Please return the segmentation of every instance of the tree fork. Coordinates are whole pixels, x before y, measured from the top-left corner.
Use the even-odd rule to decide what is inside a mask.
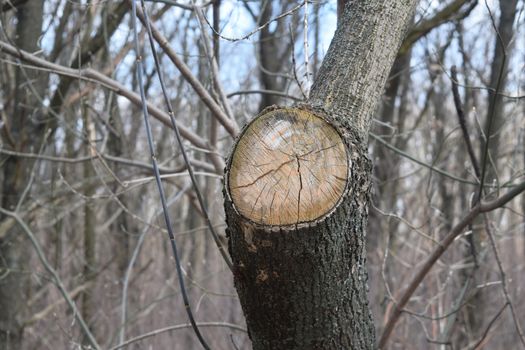
[[[372,349],[375,345],[374,328],[367,301],[367,275],[365,265],[365,229],[367,221],[371,166],[367,156],[368,131],[387,77],[415,8],[416,1],[357,0],[347,2],[336,32],[313,87],[308,103],[290,108],[273,107],[265,110],[243,129],[228,160],[225,175],[225,210],[228,227],[229,247],[234,266],[234,281],[246,318],[253,349]]]

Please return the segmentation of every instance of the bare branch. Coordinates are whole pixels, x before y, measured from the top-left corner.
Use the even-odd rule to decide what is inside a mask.
[[[31,230],[16,212],[12,212],[0,207],[0,213],[13,218],[20,226],[31,242],[42,264],[46,270],[52,277],[60,292],[73,312],[73,314],[79,323],[82,330],[92,346],[96,349],[101,349],[86,323],[72,298],[68,293],[61,279],[56,271],[47,260],[40,244]]]
[[[36,313],[30,318],[23,323],[26,327],[31,325],[45,318],[50,313],[65,302],[65,299],[60,299],[55,302],[48,305],[40,311]],[[70,292],[68,293],[70,298],[74,299],[94,283],[91,281],[83,284],[75,288]]]
[[[152,166],[150,164],[136,160],[113,156],[105,153],[97,153],[97,155],[74,158],[61,157],[51,156],[29,153],[18,152],[1,148],[0,149],[0,153],[13,156],[52,162],[71,164],[75,164],[94,160],[100,157],[106,160],[117,163],[148,170],[152,170]],[[215,169],[207,162],[191,159],[190,162],[193,166],[200,168],[209,172],[214,172]],[[170,174],[182,172],[186,169],[186,165],[182,165],[176,168],[170,168],[159,166],[159,169],[162,174]]]
[[[230,98],[234,96],[240,95],[255,94],[262,94],[273,95],[291,99],[295,101],[304,101],[303,99],[293,96],[281,91],[271,90],[259,89],[261,90],[243,90],[234,92],[227,94],[227,97]]]
[[[73,77],[94,83],[98,83],[124,97],[137,106],[141,108],[142,104],[139,94],[133,92],[117,81],[104,75],[97,71],[89,68],[85,69],[74,69],[53,63],[49,62],[34,55],[19,49],[5,42],[0,41],[0,50],[21,60],[29,63],[37,67],[47,69],[57,74]],[[186,127],[179,125],[181,136],[196,146],[205,149],[212,151],[209,146],[208,142]],[[147,106],[148,110],[151,115],[164,124],[171,127],[171,123],[169,115],[148,101]],[[219,157],[212,157],[216,170],[222,172],[224,168],[224,161]]]
[[[208,25],[213,31],[215,35],[219,36],[221,39],[232,42],[240,41],[245,40],[249,38],[266,27],[273,22],[290,15],[297,11],[302,7],[303,7],[308,0],[305,0],[298,5],[291,9],[269,20],[255,29],[250,32],[249,33],[237,38],[229,37],[224,36],[217,32],[209,22],[205,16],[204,18]],[[248,5],[245,2],[245,6],[249,9]]]
[[[233,138],[238,134],[240,129],[235,120],[231,119],[217,103],[196,77],[192,73],[190,69],[178,56],[162,33],[151,23],[151,28],[152,34],[155,40],[178,69],[182,75],[191,86],[204,103]],[[144,25],[146,25],[146,21],[142,9],[137,8],[137,16]]]
[[[195,6],[187,4],[186,4],[173,0],[144,0],[148,2],[159,3],[163,3],[172,6],[184,9],[185,10],[194,11]],[[202,7],[206,7],[215,2],[212,0],[213,1],[208,1],[205,3],[200,6]]]
[[[478,349],[478,348],[483,342],[484,341],[493,325],[499,318],[507,306],[509,304],[505,303],[494,316],[490,321],[483,334],[479,340],[472,346],[471,345],[470,349]]]
[[[504,270],[492,231],[489,226],[488,216],[485,212],[484,216],[487,234],[488,234],[490,244],[494,254],[500,274],[501,278],[501,283],[503,294],[506,300],[506,305],[508,305],[510,309],[514,324],[519,337],[522,344],[525,348],[525,338],[519,320],[518,316],[516,314],[515,309],[508,291],[506,274]]]
[[[121,344],[117,346],[110,348],[110,350],[115,350],[120,349],[138,341],[161,334],[167,332],[182,329],[191,328],[192,324],[180,324],[178,325],[170,326],[152,331],[133,338],[128,340]],[[238,325],[224,322],[199,322],[196,326],[203,327],[219,327],[228,328],[242,332],[247,333],[247,331],[245,328]]]
[[[220,81],[219,71],[217,58],[214,52],[216,53],[216,50],[213,49],[210,44],[210,40],[207,34],[205,27],[205,23],[204,16],[200,7],[195,6],[195,13],[198,20],[204,45],[203,45],[209,64],[211,68],[211,76],[213,81],[214,87],[219,96],[220,103],[222,104],[223,108],[230,119],[234,119],[234,115],[229,102],[224,91],[224,89]]]
[[[413,45],[413,44],[426,35],[435,28],[454,19],[461,19],[467,16],[477,4],[477,0],[454,0],[441,10],[434,15],[434,16],[419,23],[410,30],[403,42],[399,51],[398,55],[404,55]],[[463,12],[458,13],[465,3],[470,3],[470,6]]]
[[[403,311],[403,309],[425,277],[436,262],[454,241],[456,237],[460,235],[463,231],[480,213],[488,212],[501,207],[520,194],[525,191],[525,181],[524,181],[496,199],[488,202],[481,201],[468,212],[461,220],[443,239],[430,255],[411,279],[401,297],[394,306],[392,314],[386,323],[383,333],[380,339],[378,347],[381,349],[385,347],[390,336],[397,322]]]

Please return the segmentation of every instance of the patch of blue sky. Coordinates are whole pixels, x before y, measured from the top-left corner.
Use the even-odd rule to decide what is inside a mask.
[[[221,40],[221,58],[220,79],[227,93],[245,89],[254,89],[259,88],[257,53],[258,32],[247,39],[235,42]],[[464,22],[464,38],[473,68],[469,75],[470,84],[483,87],[490,73],[490,63],[492,58],[495,34],[484,0],[480,0],[478,5]],[[173,7],[155,23],[162,33],[175,33],[170,39],[170,43],[180,57],[184,59],[194,74],[198,74],[199,50],[196,44],[199,40],[200,30],[194,17],[190,12],[177,7]],[[455,30],[454,24],[444,24],[421,40],[413,48],[411,66],[413,82],[426,89],[430,83],[428,69],[429,53],[435,62],[437,53],[450,37],[448,33]],[[239,38],[256,29],[257,25],[240,0],[222,0],[221,5],[221,16],[220,31],[223,36]],[[524,84],[525,37],[522,33],[523,29],[523,12],[524,3],[520,2],[520,8],[515,25],[517,30],[509,63],[510,69],[508,91],[515,95],[519,94]],[[328,48],[336,27],[336,1],[323,1],[319,14],[321,26],[319,49],[321,61]],[[63,4],[56,11],[57,16],[50,16],[55,11],[56,1],[45,2],[45,11],[48,15],[45,19],[44,28],[50,28],[42,38],[42,47],[45,53],[50,53],[54,40],[54,29],[63,11]],[[126,42],[131,40],[128,14],[111,39],[110,48],[111,55],[115,55]],[[447,74],[454,64],[461,68],[462,59],[457,40],[457,33],[452,36],[452,42],[443,61],[438,63]],[[130,51],[117,68],[114,74],[116,79],[127,86],[131,86],[132,77],[129,73],[135,62],[135,53]],[[415,21],[430,17],[449,2],[435,0],[423,0],[419,6]],[[304,75],[305,54],[303,34],[295,36],[295,57],[300,80]],[[309,28],[308,33],[310,67],[313,63],[314,45],[314,6],[310,3],[308,7]],[[168,79],[175,81],[181,78],[179,72],[167,57],[162,56],[162,71]],[[144,59],[146,69],[151,72],[153,61],[147,42],[145,40]],[[497,21],[499,15],[499,2],[495,0],[485,0]],[[161,91],[155,79],[150,94],[152,96]],[[298,16],[302,24],[304,13],[304,7],[291,16]],[[239,100],[256,102],[259,96],[253,95]],[[148,3],[148,9],[160,9],[163,4]],[[418,94],[415,98],[419,106],[423,104],[424,94]],[[208,7],[206,15],[210,22],[212,17],[211,7]],[[184,95],[191,96],[191,89],[184,88]],[[78,43],[74,42],[68,49],[69,53]],[[276,11],[281,2],[273,1]],[[298,1],[290,6],[298,6],[303,1]],[[251,6],[257,6],[259,2],[253,2]],[[460,69],[460,81],[464,79]],[[291,93],[300,95],[292,88]],[[103,1],[99,6],[108,6]],[[282,40],[291,40],[288,35]]]

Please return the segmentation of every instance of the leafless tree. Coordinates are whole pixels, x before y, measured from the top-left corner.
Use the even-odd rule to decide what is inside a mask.
[[[0,349],[129,348],[201,349],[197,331],[210,349],[264,348],[268,333],[276,343],[284,333],[300,348],[339,348],[346,340],[356,348],[516,349],[524,347],[523,271],[525,250],[524,63],[523,1],[420,0],[412,14],[406,1],[319,1],[135,0],[137,12],[132,11],[132,1],[0,0]],[[321,220],[333,222],[332,230],[297,224],[306,207],[292,206],[296,226],[264,233],[256,224],[253,234],[237,224],[249,216],[226,206],[231,252],[228,248],[223,194],[223,172],[232,162],[236,141],[247,138],[245,125],[288,112],[299,117],[312,114],[333,125],[326,137],[310,137],[311,145],[333,142],[313,153],[285,150],[271,159],[287,171],[281,181],[297,189],[303,201],[321,201],[304,189],[314,164],[322,169],[324,156],[350,160],[350,174],[335,174],[345,180],[335,211]],[[256,218],[281,210],[276,202],[261,209],[265,198],[243,196],[249,208],[257,208]],[[162,210],[151,154],[155,155],[167,210]],[[264,145],[252,149],[238,159],[253,163]],[[150,119],[153,153],[149,150],[144,111]],[[330,306],[344,304],[353,299],[351,313],[342,306],[329,318]],[[176,242],[182,280],[178,276],[171,242]],[[283,324],[306,325],[291,335]],[[277,182],[268,189],[289,193]],[[181,135],[181,146],[177,141],[172,116]],[[338,324],[344,337],[334,336]],[[306,116],[305,125],[319,120]],[[284,241],[295,232],[296,241]],[[315,341],[329,339],[318,347]]]

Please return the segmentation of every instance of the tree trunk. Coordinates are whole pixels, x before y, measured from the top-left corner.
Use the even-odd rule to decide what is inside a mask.
[[[21,349],[24,317],[27,315],[26,304],[30,288],[30,254],[29,245],[19,227],[15,224],[0,241],[0,349]],[[42,80],[37,78],[41,73],[34,71],[17,68],[14,88],[14,102],[11,106],[9,116],[5,126],[11,142],[4,142],[20,152],[33,152],[38,153],[43,134],[39,123],[41,116],[37,106],[38,100],[34,94],[42,91]],[[3,179],[1,195],[1,206],[7,210],[15,210],[28,184],[34,162],[29,160],[12,156],[8,158],[3,165]],[[17,14],[16,43],[18,48],[31,52],[37,51],[42,25],[43,1],[29,1],[18,7]],[[6,218],[0,215],[0,222]],[[8,82],[1,82],[7,87]]]
[[[293,43],[283,38],[290,35],[290,31],[296,33],[297,23],[293,22],[288,28],[283,20],[276,21],[276,28],[271,31],[270,26],[266,26],[260,30],[258,50],[259,62],[259,75],[262,88],[266,90],[277,91],[284,91],[287,82],[283,75],[289,64],[289,57]],[[266,23],[272,19],[273,9],[274,5],[272,1],[264,0],[260,2],[259,26]],[[278,103],[280,99],[278,96],[270,94],[262,94],[259,109],[263,109],[267,107]],[[281,2],[283,12],[291,2],[290,0]]]
[[[264,89],[280,91],[282,87],[278,80],[277,74],[281,65],[281,62],[277,62],[275,58],[278,52],[277,47],[278,40],[275,39],[273,34],[268,26],[260,30],[259,56],[260,64],[260,80],[264,88]],[[271,19],[272,13],[272,3],[269,1],[261,1],[260,23],[265,23]],[[278,97],[274,95],[264,94],[261,96],[260,109],[277,103]]]
[[[83,273],[84,283],[92,283],[82,294],[82,306],[81,310],[82,316],[87,322],[91,332],[95,334],[95,324],[94,319],[99,306],[97,302],[96,289],[97,262],[96,257],[96,248],[97,242],[96,231],[97,221],[96,212],[91,198],[95,193],[95,187],[87,189],[85,193],[86,197],[84,207],[83,233],[84,235],[84,250]],[[84,130],[84,136],[86,139],[86,149],[89,156],[97,155],[92,148],[92,143],[96,142],[96,137],[94,128],[85,102],[82,102],[82,107]],[[87,162],[83,164],[83,177],[87,179],[94,177],[96,173],[91,162]],[[86,338],[83,341],[86,346],[90,344],[90,339]]]
[[[411,51],[405,54],[397,57],[390,72],[385,92],[382,98],[381,111],[378,117],[383,125],[378,125],[375,131],[378,135],[388,135],[392,134],[392,130],[403,118],[401,112],[402,102],[398,109],[395,101],[404,99],[402,95],[398,98],[399,93],[406,95],[408,91],[401,86],[404,80],[409,79]],[[382,203],[381,208],[388,212],[395,211],[396,193],[397,182],[391,179],[397,179],[400,163],[398,157],[392,157],[390,151],[381,145],[377,143],[373,150],[374,161],[378,160],[373,169],[375,183],[373,192],[377,203]],[[378,246],[379,242],[396,231],[397,223],[389,218],[385,219],[377,210],[371,209],[368,232],[372,234],[367,240],[372,249]],[[395,121],[396,110],[397,108],[398,122]],[[401,133],[401,130],[396,129],[396,133]],[[397,143],[397,139],[393,138],[393,142]],[[390,128],[385,126],[389,124]]]
[[[225,210],[228,227],[229,247],[234,264],[234,281],[246,318],[253,349],[332,349],[336,348],[373,349],[375,344],[375,335],[367,299],[367,275],[365,265],[365,230],[367,221],[371,166],[367,154],[367,134],[387,77],[408,24],[412,17],[416,1],[363,1],[347,2],[334,38],[312,89],[309,104],[292,108],[273,108],[265,110],[243,130],[228,161],[225,176]]]
[[[517,0],[500,0],[500,18],[495,39],[494,56],[491,67],[491,71],[488,94],[489,93],[487,113],[485,123],[490,123],[490,118],[492,117],[491,135],[485,135],[490,139],[489,150],[492,161],[487,164],[487,182],[493,181],[498,175],[498,167],[500,136],[506,121],[504,110],[504,101],[502,95],[495,95],[494,92],[497,87],[499,79],[501,87],[500,92],[504,91],[508,78],[508,65],[510,57],[510,48],[511,42],[514,36],[513,24],[517,13]]]
[[[485,183],[499,182],[499,152],[500,136],[506,121],[504,113],[504,101],[502,96],[493,94],[500,82],[500,94],[506,87],[510,45],[514,34],[513,27],[517,6],[517,0],[500,0],[500,17],[495,38],[494,54],[491,67],[488,95],[488,104],[484,130],[488,130],[490,124],[490,135],[484,135],[489,141],[488,156],[486,160],[486,174]],[[487,247],[487,233],[485,229],[485,220],[490,216],[480,216],[474,221],[470,244],[473,245],[471,252],[467,252],[467,255],[473,255],[476,270],[474,274],[475,285],[484,285],[489,277],[488,272],[481,266],[485,265],[482,261],[483,252]],[[478,289],[473,292],[470,302],[466,307],[466,315],[471,331],[472,338],[476,339],[481,336],[486,328],[489,307],[487,291]],[[481,137],[481,155],[479,159],[483,163],[486,141]]]

